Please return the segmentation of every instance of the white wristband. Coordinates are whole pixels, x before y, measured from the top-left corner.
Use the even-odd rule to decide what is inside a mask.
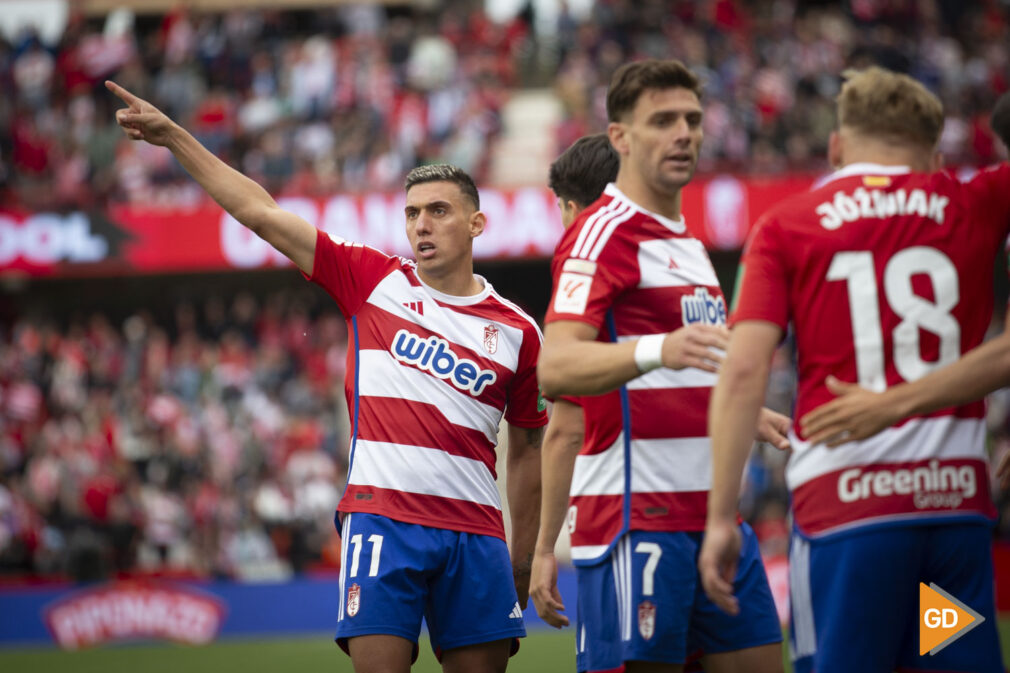
[[[637,367],[641,373],[646,373],[662,366],[662,349],[666,333],[647,335],[639,338],[636,344],[634,355],[635,362]]]

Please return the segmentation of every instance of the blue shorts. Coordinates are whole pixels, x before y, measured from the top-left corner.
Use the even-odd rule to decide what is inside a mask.
[[[625,534],[615,546],[609,558],[598,565],[577,567],[578,594],[576,636],[577,670],[581,672],[618,669],[626,661],[645,661],[677,664],[700,652],[713,655],[782,641],[782,630],[758,550],[756,537],[748,525],[742,523],[743,544],[734,590],[740,602],[741,613],[734,617],[723,612],[708,599],[701,585],[696,567],[703,533],[634,531]]]
[[[923,671],[943,671],[1003,673],[996,624],[990,524],[953,524],[893,526],[849,533],[820,540],[809,540],[794,531],[790,554],[791,649],[796,673]],[[985,621],[935,655],[919,656],[919,583],[933,583],[983,615]]]
[[[524,623],[517,599],[507,544],[500,538],[400,522],[383,516],[364,513],[344,514],[341,535],[340,605],[335,639],[346,652],[348,639],[357,636],[383,634],[400,636],[417,644],[423,618],[426,622],[434,652],[476,644],[525,636]]]

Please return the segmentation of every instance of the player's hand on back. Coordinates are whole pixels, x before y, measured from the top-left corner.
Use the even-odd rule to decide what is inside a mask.
[[[699,573],[705,593],[718,607],[728,614],[735,615],[739,613],[739,601],[732,593],[742,544],[742,537],[738,526],[735,521],[718,521],[708,520],[698,561]]]
[[[788,436],[791,421],[789,417],[767,408],[762,408],[759,414],[756,438],[760,441],[768,443],[780,450],[785,450],[791,448]]]
[[[823,442],[832,447],[870,437],[889,427],[902,418],[904,414],[882,399],[882,394],[865,389],[856,384],[843,382],[830,375],[825,382],[828,390],[839,397],[805,414],[800,420],[801,431],[806,440],[814,444]]]
[[[663,366],[674,369],[693,367],[710,372],[717,372],[722,362],[729,339],[729,330],[722,326],[694,324],[680,328],[668,333],[663,343],[662,354]]]
[[[553,553],[539,553],[534,556],[529,594],[533,601],[538,614],[544,622],[555,628],[561,628],[570,624],[568,617],[559,613],[564,611],[565,607],[557,587],[557,561]]]
[[[133,140],[144,140],[153,145],[164,146],[169,142],[175,124],[172,120],[150,103],[134,95],[126,89],[111,81],[105,81],[106,88],[122,100],[128,107],[116,111],[116,121],[121,126],[128,137]]]

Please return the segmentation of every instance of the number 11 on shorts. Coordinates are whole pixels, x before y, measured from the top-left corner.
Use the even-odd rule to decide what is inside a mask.
[[[372,544],[371,555],[371,559],[368,576],[373,577],[377,576],[379,567],[383,539],[382,535],[374,534],[368,537],[368,542]],[[350,542],[353,548],[352,555],[352,561],[348,577],[353,578],[357,576],[362,543],[362,534],[356,534],[351,537]]]

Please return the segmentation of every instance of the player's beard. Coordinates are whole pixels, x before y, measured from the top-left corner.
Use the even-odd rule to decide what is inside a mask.
[[[671,171],[664,168],[664,162],[660,163],[659,167],[655,170],[652,181],[657,189],[657,191],[673,196],[689,183],[693,177],[697,167],[697,160],[693,159],[686,170]]]

